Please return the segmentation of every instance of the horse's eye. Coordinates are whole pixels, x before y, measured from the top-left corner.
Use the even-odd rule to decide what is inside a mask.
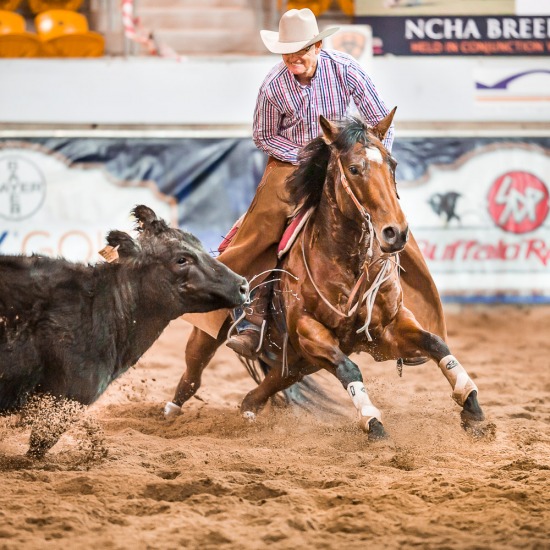
[[[357,167],[352,165],[353,166],[349,166],[348,171],[353,175],[358,175],[359,173],[359,171]]]

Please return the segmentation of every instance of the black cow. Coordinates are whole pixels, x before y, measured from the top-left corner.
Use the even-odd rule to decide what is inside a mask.
[[[202,312],[241,305],[248,296],[248,285],[246,281],[209,255],[193,235],[170,227],[146,206],[138,206],[133,211],[141,233],[137,242],[129,234],[112,230],[107,237],[108,244],[119,249],[121,261],[90,266],[42,256],[0,256],[0,413],[10,413],[22,409],[32,395],[48,394],[60,403],[69,399],[85,405],[93,403],[105,390],[110,383],[132,366],[155,341],[170,321],[185,313]],[[57,441],[63,430],[46,436],[33,429],[29,452],[30,456],[41,456]]]

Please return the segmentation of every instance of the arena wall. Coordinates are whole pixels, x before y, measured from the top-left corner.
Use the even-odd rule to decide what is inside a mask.
[[[152,203],[164,216],[197,234],[213,252],[235,219],[248,207],[266,159],[251,141],[251,123],[257,89],[276,56],[188,59],[180,62],[149,58],[125,58],[78,60],[0,60],[0,74],[8,85],[0,87],[0,251],[6,253],[44,253],[95,262],[106,229],[131,225],[126,215],[136,202]],[[550,72],[544,59],[516,58],[381,58],[368,59],[368,69],[388,106],[398,105],[395,155],[399,163],[397,177],[403,205],[442,294],[452,300],[550,301],[550,222],[548,218],[550,175]]]

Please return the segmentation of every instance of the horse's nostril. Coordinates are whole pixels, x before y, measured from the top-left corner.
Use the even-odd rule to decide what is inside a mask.
[[[397,231],[392,227],[388,227],[384,228],[383,233],[384,238],[387,243],[391,244],[395,242],[397,238]]]

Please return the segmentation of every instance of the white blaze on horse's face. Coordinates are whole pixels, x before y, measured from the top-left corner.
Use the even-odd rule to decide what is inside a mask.
[[[381,165],[383,162],[383,157],[381,152],[378,148],[374,147],[369,147],[368,145],[365,149],[366,157],[369,162],[374,162]]]

